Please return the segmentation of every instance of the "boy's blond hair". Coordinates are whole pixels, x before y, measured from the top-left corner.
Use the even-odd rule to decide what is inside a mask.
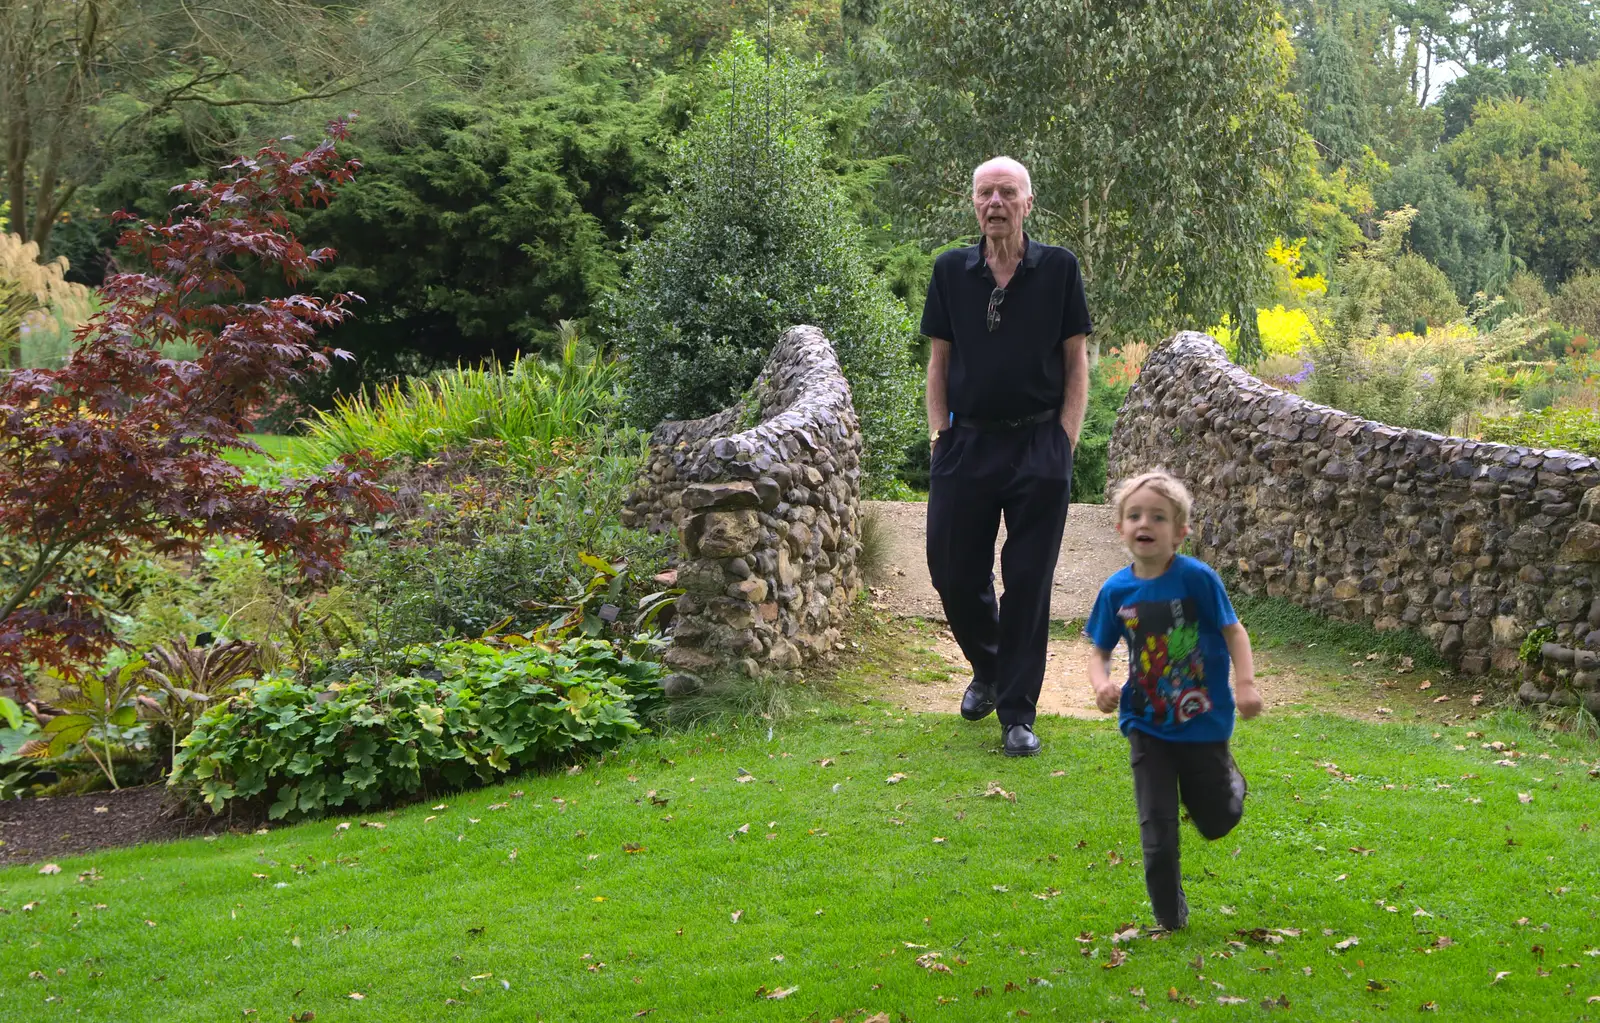
[[[1147,487],[1171,503],[1174,515],[1174,524],[1180,529],[1188,525],[1193,503],[1192,496],[1184,484],[1174,476],[1162,470],[1155,470],[1142,473],[1126,480],[1117,488],[1112,499],[1115,517],[1120,522],[1126,502],[1137,490]]]

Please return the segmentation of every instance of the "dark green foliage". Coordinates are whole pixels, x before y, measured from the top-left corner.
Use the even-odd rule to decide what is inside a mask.
[[[1411,249],[1447,274],[1458,300],[1465,303],[1488,281],[1499,244],[1499,232],[1479,198],[1460,186],[1437,156],[1425,155],[1396,168],[1392,176],[1374,188],[1374,198],[1384,213],[1409,205],[1418,210],[1406,239]]]
[[[1089,399],[1077,447],[1074,452],[1071,502],[1101,504],[1107,501],[1108,450],[1117,415],[1130,388],[1127,383],[1109,382],[1105,370],[1107,363],[1101,360],[1091,369]]]
[[[659,665],[617,654],[604,640],[573,640],[553,649],[514,636],[498,642],[458,641],[403,650],[401,669],[376,681],[370,666],[335,662],[328,673],[338,682],[312,684],[284,676],[269,677],[201,716],[178,753],[169,785],[197,797],[219,813],[235,801],[268,805],[268,817],[294,819],[348,806],[367,808],[420,792],[482,784],[574,752],[600,750],[643,730],[642,713],[658,695]]]
[[[1319,24],[1302,43],[1295,69],[1295,91],[1306,111],[1306,128],[1317,145],[1319,155],[1331,166],[1360,162],[1364,149],[1372,143],[1375,132],[1373,112],[1367,104],[1362,78],[1362,62],[1335,22],[1330,19]]]
[[[438,102],[416,111],[411,135],[391,143],[366,142],[356,153],[365,166],[357,185],[342,192],[340,203],[306,217],[306,242],[331,246],[342,254],[338,268],[317,282],[322,289],[355,291],[368,301],[361,315],[330,336],[330,341],[355,353],[366,363],[364,378],[381,379],[395,372],[397,352],[415,352],[425,364],[450,365],[550,346],[559,320],[585,317],[599,296],[618,283],[618,253],[625,219],[650,220],[640,198],[661,182],[661,158],[649,139],[666,126],[660,97],[633,101],[602,65],[591,62],[563,79],[560,88],[546,97],[498,106]]]
[[[865,441],[864,487],[890,482],[918,423],[916,375],[911,359],[912,324],[904,308],[868,270],[851,204],[822,166],[822,135],[803,107],[815,72],[783,53],[766,62],[751,41],[739,37],[716,65],[719,93],[701,109],[687,133],[672,148],[671,182],[662,225],[635,250],[630,275],[615,304],[607,329],[628,363],[630,419],[644,429],[662,420],[696,418],[730,406],[755,377],[782,331],[795,324],[817,325],[835,346],[852,390]]]

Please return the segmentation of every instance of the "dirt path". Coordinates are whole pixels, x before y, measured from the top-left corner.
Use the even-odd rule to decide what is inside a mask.
[[[908,710],[954,712],[970,679],[970,669],[944,622],[940,601],[930,582],[925,555],[925,504],[914,502],[864,502],[867,513],[878,515],[888,537],[885,580],[872,588],[873,606],[898,617],[926,619],[936,624],[921,652],[929,662],[912,671],[894,670],[878,676],[881,695]],[[1086,617],[1101,583],[1130,561],[1112,526],[1110,509],[1103,505],[1073,505],[1067,520],[1051,603],[1051,620],[1066,624]],[[1051,639],[1039,708],[1041,713],[1080,717],[1100,717],[1087,682],[1087,665],[1092,645],[1080,636]],[[1291,672],[1276,671],[1266,663],[1258,663],[1258,685],[1268,706],[1298,702],[1304,697],[1305,681]],[[1113,660],[1113,679],[1126,677],[1126,649],[1120,646]],[[1005,537],[1003,526],[997,544],[997,552]],[[996,590],[1002,590],[997,571]]]
[[[1068,516],[1055,576],[1050,617],[1060,622],[1086,617],[1101,583],[1131,560],[1113,529],[1110,508],[1104,505],[1073,505]],[[917,502],[864,502],[865,513],[876,515],[883,524],[888,538],[886,560],[887,578],[877,598],[898,615],[942,620],[943,615],[938,596],[931,584],[926,563],[925,503]],[[998,575],[998,552],[1006,537],[1003,525],[996,545],[996,588],[1003,591]]]

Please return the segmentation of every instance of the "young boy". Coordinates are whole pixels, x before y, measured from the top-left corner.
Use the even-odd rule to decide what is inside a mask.
[[[1247,720],[1259,714],[1264,704],[1254,685],[1251,646],[1214,569],[1176,550],[1189,531],[1191,495],[1180,481],[1165,472],[1146,472],[1125,482],[1114,495],[1116,527],[1135,561],[1103,584],[1084,630],[1095,646],[1088,671],[1100,711],[1119,710],[1119,726],[1129,740],[1147,888],[1158,928],[1173,930],[1186,926],[1189,911],[1181,883],[1179,845],[1179,800],[1203,836],[1213,840],[1227,835],[1240,821],[1247,785],[1228,749],[1236,711]],[[1109,679],[1111,652],[1124,637],[1129,645],[1129,679],[1120,689]],[[1235,670],[1234,691],[1229,688],[1230,659]]]

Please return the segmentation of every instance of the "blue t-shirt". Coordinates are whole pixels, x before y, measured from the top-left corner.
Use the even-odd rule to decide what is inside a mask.
[[[1111,652],[1124,637],[1129,643],[1129,677],[1121,692],[1119,726],[1125,735],[1132,727],[1169,741],[1212,742],[1231,738],[1236,707],[1229,683],[1229,654],[1220,630],[1239,621],[1216,572],[1204,563],[1180,553],[1162,575],[1148,580],[1136,576],[1131,565],[1109,578],[1099,592],[1084,631],[1097,648]]]

